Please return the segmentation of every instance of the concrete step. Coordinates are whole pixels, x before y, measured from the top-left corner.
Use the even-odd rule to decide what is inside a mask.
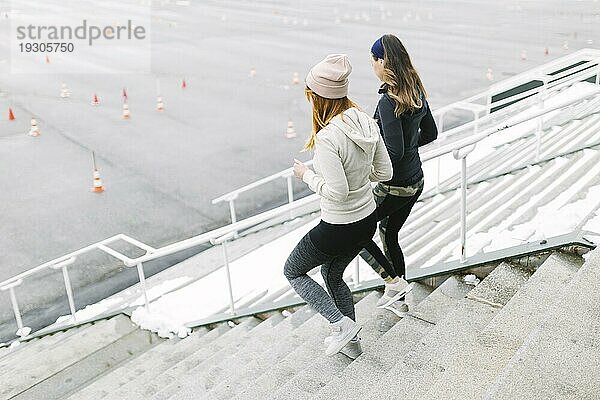
[[[6,346],[0,347],[0,361],[5,357],[15,353],[21,350],[29,345],[30,346],[34,343],[40,340],[40,338],[34,338],[30,340],[25,342],[21,342],[13,346],[14,347]],[[63,333],[64,332],[59,332],[54,335],[59,335]]]
[[[0,358],[0,371],[2,371],[15,360],[19,360],[20,363],[25,358],[38,355],[41,352],[45,351],[54,347],[61,341],[91,326],[91,324],[86,324],[81,326],[69,329],[65,331],[60,331],[53,334],[21,343],[15,347],[5,349],[6,353]]]
[[[597,289],[600,285],[600,249],[591,253],[581,268],[562,292],[556,295],[554,303],[547,311],[544,318],[540,318],[536,328],[532,331],[495,381],[481,398],[499,400],[520,398],[533,399],[600,399],[600,386],[598,382],[600,367],[600,293]]]
[[[322,399],[340,398],[338,393],[341,387],[357,387],[368,384],[376,375],[391,368],[399,357],[406,353],[419,338],[427,333],[440,320],[455,308],[458,303],[473,287],[464,284],[461,277],[457,275],[447,279],[428,296],[410,311],[408,316],[397,323],[383,335],[359,357],[342,372],[328,382],[314,397]]]
[[[237,343],[247,332],[257,326],[261,321],[253,316],[245,319],[235,327],[224,333],[214,340],[204,344],[194,352],[186,353],[185,358],[163,371],[158,375],[151,378],[147,375],[143,376],[150,379],[137,379],[106,396],[105,399],[111,400],[147,398],[152,396],[175,381],[179,375],[183,375],[212,355],[220,350],[229,346],[233,343]]]
[[[152,332],[137,329],[132,332],[107,345],[103,348],[72,364],[55,374],[11,398],[21,400],[30,400],[41,399],[54,400],[63,399],[114,368],[142,354],[147,350],[165,341]]]
[[[302,369],[291,379],[267,398],[271,400],[309,399],[332,379],[343,371],[351,361],[345,357],[341,357],[343,362],[335,362],[329,357],[321,356],[306,367]],[[364,324],[361,333],[363,351],[371,351],[378,339],[396,324],[401,318],[386,309],[370,309],[371,314]],[[422,284],[416,283],[405,299],[410,309],[414,308],[432,292],[432,288]]]
[[[291,331],[301,325],[315,314],[315,312],[307,306],[303,306],[277,325],[279,330],[283,332]],[[188,387],[178,380],[174,380],[170,385],[165,387],[153,396],[153,399],[165,399],[170,397],[178,392],[183,388]],[[182,380],[185,380],[188,376],[182,375]],[[231,374],[232,370],[230,369],[229,373]],[[255,357],[259,356],[258,353]]]
[[[176,393],[185,392],[191,393],[195,396],[203,396],[220,381],[225,379],[234,371],[247,365],[248,360],[252,360],[254,356],[264,348],[265,344],[272,343],[277,340],[277,333],[284,318],[281,313],[275,313],[245,335],[236,343],[217,352],[184,375],[177,377],[177,380],[153,397],[157,399],[162,398],[167,399]],[[284,332],[292,325],[288,323],[280,328]]]
[[[282,337],[275,349],[247,367],[243,374],[231,380],[232,384],[222,386],[213,392],[211,399],[224,398],[230,398],[235,395],[235,399],[263,399],[278,389],[297,373],[308,367],[318,359],[324,356],[324,350],[323,339],[330,334],[328,322],[320,315],[316,315],[292,333]],[[360,324],[374,313],[376,303],[381,294],[377,292],[372,292],[355,304],[357,320]],[[339,354],[329,358],[332,364],[341,369],[351,361],[343,355]],[[285,343],[286,353],[276,351],[280,343]]]
[[[553,253],[478,335],[465,343],[460,363],[448,358],[440,363],[445,370],[439,380],[433,384],[423,399],[437,399],[441,397],[451,399],[474,398],[482,398],[485,388],[494,381],[497,375],[510,359],[526,337],[545,318],[545,310],[556,301],[578,269],[582,262],[581,258],[560,253]]]
[[[100,321],[87,328],[80,331],[59,342],[54,348],[44,352],[44,362],[40,363],[39,357],[30,357],[20,361],[18,365],[10,366],[0,373],[0,397],[5,398],[11,398],[61,371],[134,331],[137,327],[127,316],[118,315],[107,320]]]
[[[71,396],[67,400],[95,400],[104,398],[110,393],[137,379],[144,381],[149,380],[179,361],[204,344],[215,339],[230,329],[227,324],[222,324],[210,331],[205,328],[195,329],[190,336],[184,339],[176,339],[167,340],[148,350],[143,354],[106,374]]]
[[[441,320],[428,332],[410,346],[409,350],[399,357],[393,357],[393,366],[386,372],[381,369],[374,371],[368,384],[338,388],[338,397],[346,399],[362,399],[366,396],[373,398],[385,398],[391,392],[400,398],[420,399],[430,386],[440,379],[447,365],[462,361],[465,349],[470,345],[470,339],[487,325],[498,312],[529,278],[531,272],[502,262],[476,287],[464,298],[460,300],[454,310]],[[390,345],[397,346],[396,342]]]

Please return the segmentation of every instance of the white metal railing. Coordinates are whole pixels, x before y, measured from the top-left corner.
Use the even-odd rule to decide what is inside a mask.
[[[197,246],[208,242],[223,246],[231,313],[235,315],[227,249],[227,242],[236,236],[237,232],[287,214],[311,204],[319,199],[318,195],[313,194],[279,207],[214,230],[158,249],[123,234],[119,234],[57,258],[0,283],[0,290],[9,292],[19,332],[23,331],[23,323],[16,295],[15,288],[21,285],[24,279],[49,268],[62,270],[72,318],[71,323],[76,323],[75,305],[67,267],[75,262],[78,256],[94,250],[100,250],[120,260],[128,267],[136,266],[146,307],[149,311],[149,301],[146,290],[143,263]],[[491,135],[528,121],[535,120],[539,121],[547,113],[564,108],[600,93],[600,89],[568,100],[547,108],[541,108],[537,111],[513,120],[510,124],[500,124],[477,132],[478,123],[472,124],[473,134],[453,142],[441,145],[432,144],[424,147],[421,157],[423,162],[449,154],[461,162],[461,184],[460,188],[461,200],[461,261],[466,261],[466,211],[467,201],[466,194],[468,173],[466,158],[474,149],[477,143]],[[144,255],[134,258],[129,257],[109,247],[109,245],[118,240],[123,240],[145,251]],[[354,281],[357,286],[361,283],[358,274],[358,257],[356,260]],[[538,131],[536,137],[538,141],[537,149],[541,140],[541,123],[538,123]],[[593,71],[596,73],[596,84],[599,80],[600,67]],[[281,173],[272,176],[282,177]]]

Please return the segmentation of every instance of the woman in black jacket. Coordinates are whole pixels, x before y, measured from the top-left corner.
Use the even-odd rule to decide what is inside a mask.
[[[378,123],[393,166],[393,176],[391,180],[378,184],[373,191],[377,205],[377,218],[380,222],[379,231],[384,248],[385,256],[373,241],[360,254],[386,282],[384,294],[378,303],[378,307],[386,308],[400,315],[408,309],[402,298],[411,288],[404,278],[405,272],[405,260],[398,241],[398,234],[423,190],[424,178],[418,147],[434,141],[437,137],[437,128],[426,98],[426,92],[419,76],[412,64],[406,49],[396,36],[389,34],[383,36],[374,43],[371,50],[373,71],[383,84],[378,91],[381,95],[374,117]]]

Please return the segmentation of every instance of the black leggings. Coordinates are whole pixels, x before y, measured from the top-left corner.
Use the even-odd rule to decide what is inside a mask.
[[[372,239],[360,253],[361,257],[384,279],[400,277],[405,275],[405,259],[398,241],[398,233],[406,221],[414,205],[423,191],[423,179],[418,184],[404,188],[398,188],[380,184],[374,189],[375,200],[378,205],[376,212],[379,223],[379,231],[385,254],[381,250]],[[406,195],[415,191],[413,195]]]

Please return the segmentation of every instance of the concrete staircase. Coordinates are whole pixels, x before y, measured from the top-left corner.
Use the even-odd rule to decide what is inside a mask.
[[[341,354],[329,358],[324,355],[323,338],[328,335],[328,323],[308,307],[279,311],[196,329],[188,338],[163,341],[145,331],[140,331],[123,315],[36,340],[0,353],[1,399],[162,399],[166,400],[201,399],[359,399],[372,398],[469,399],[600,398],[600,387],[597,383],[600,360],[598,344],[600,337],[600,250],[595,250],[585,260],[571,253],[554,252],[536,269],[506,262],[477,270],[481,282],[475,286],[466,284],[462,275],[448,276],[435,288],[419,283],[406,299],[410,306],[409,314],[403,318],[375,307],[379,291],[366,292],[356,296],[357,319],[363,326],[361,334],[364,353],[354,361]]]
[[[152,348],[161,342],[155,334],[141,330],[124,315],[117,316],[91,324],[84,325],[66,332],[61,332],[39,339],[32,343],[23,344],[0,355],[0,399],[64,399],[65,395],[80,389],[109,371]]]

